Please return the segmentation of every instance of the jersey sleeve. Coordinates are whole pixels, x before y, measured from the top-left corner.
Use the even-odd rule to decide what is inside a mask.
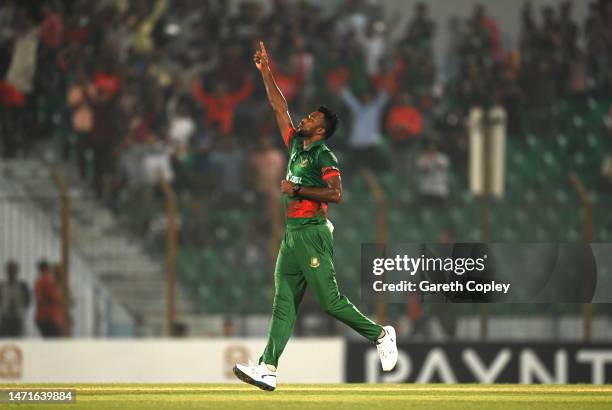
[[[291,151],[292,143],[295,131],[295,129],[291,127],[290,127],[283,136],[283,141],[288,150]]]
[[[320,169],[321,174],[321,178],[325,181],[330,178],[336,176],[340,176],[340,171],[338,165],[338,161],[335,155],[330,151],[326,151],[321,152],[318,158],[318,165]]]

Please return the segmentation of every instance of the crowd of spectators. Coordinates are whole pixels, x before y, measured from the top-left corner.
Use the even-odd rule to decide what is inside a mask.
[[[445,64],[448,77],[441,85],[432,45],[438,30],[425,2],[417,4],[397,41],[389,36],[397,21],[384,22],[384,2],[346,0],[327,8],[316,3],[275,0],[267,14],[258,2],[243,1],[230,11],[230,2],[185,0],[110,0],[95,2],[78,0],[4,1],[0,7],[0,129],[4,158],[22,154],[37,140],[58,133],[64,159],[71,161],[99,196],[115,207],[117,198],[140,195],[163,179],[173,184],[177,191],[207,195],[207,206],[233,206],[275,192],[284,167],[284,152],[262,86],[250,61],[257,41],[263,38],[272,57],[272,69],[296,119],[323,101],[339,110],[344,123],[333,143],[345,167],[370,167],[376,171],[387,170],[405,179],[418,175],[424,198],[445,205],[448,189],[445,171],[464,168],[466,153],[465,119],[471,106],[501,104],[507,110],[509,135],[520,134],[526,123],[543,135],[555,131],[554,106],[558,97],[610,96],[612,89],[612,2],[601,0],[592,2],[584,25],[574,22],[571,1],[534,11],[529,2],[523,3],[520,45],[511,51],[503,49],[499,25],[482,4],[476,4],[469,18],[456,18],[451,25],[452,50]]]
[[[63,309],[63,294],[60,283],[61,269],[59,265],[51,266],[46,260],[41,259],[38,264],[38,276],[34,285],[35,312],[34,319],[35,324],[41,336],[45,338],[50,337],[60,337],[63,333],[65,323]],[[25,335],[27,313],[30,306],[31,291],[27,283],[19,278],[20,265],[15,261],[10,259],[5,265],[6,281],[0,281],[0,338],[18,338]]]

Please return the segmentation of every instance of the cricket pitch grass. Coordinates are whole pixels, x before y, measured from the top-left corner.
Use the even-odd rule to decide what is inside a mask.
[[[76,404],[48,404],[38,403],[0,404],[0,408],[33,409],[149,409],[255,409],[259,410],[278,409],[394,409],[500,409],[504,410],[517,409],[526,410],[549,409],[612,409],[612,385],[486,385],[470,384],[448,385],[394,384],[328,384],[324,385],[296,384],[282,384],[273,392],[266,392],[244,384],[54,384],[1,384],[0,390],[49,389],[74,389],[76,393]]]

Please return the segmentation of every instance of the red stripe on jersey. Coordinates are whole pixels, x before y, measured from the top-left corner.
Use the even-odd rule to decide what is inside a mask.
[[[291,138],[292,138],[294,133],[295,133],[295,129],[291,128],[290,127],[283,137],[283,140],[285,144],[285,145],[289,150],[290,146]]]
[[[322,179],[325,181],[331,178],[336,176],[340,176],[340,172],[338,171],[331,171],[333,172],[329,172],[322,176]]]
[[[321,179],[326,180],[332,177],[336,176],[340,176],[340,172],[337,168],[332,166],[330,166],[322,168],[321,173]]]
[[[290,218],[309,218],[317,216],[320,210],[322,210],[324,216],[327,216],[327,203],[322,203],[315,201],[307,199],[301,199],[297,200],[292,200],[288,203],[287,208],[287,216]]]

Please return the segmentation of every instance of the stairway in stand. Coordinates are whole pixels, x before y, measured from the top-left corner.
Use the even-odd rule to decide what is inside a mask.
[[[111,210],[94,197],[93,192],[71,175],[67,168],[59,171],[68,176],[67,187],[70,204],[70,235],[71,251],[81,255],[98,277],[135,318],[137,336],[161,336],[165,334],[166,296],[164,254],[156,255],[146,249],[145,241],[132,235],[120,223]],[[61,205],[57,187],[53,180],[52,173],[40,160],[29,159],[3,161],[1,167],[6,179],[10,181],[19,193],[40,206],[49,217],[54,228],[59,232],[61,228]],[[195,312],[195,305],[182,287],[177,282],[176,299],[177,319]]]

